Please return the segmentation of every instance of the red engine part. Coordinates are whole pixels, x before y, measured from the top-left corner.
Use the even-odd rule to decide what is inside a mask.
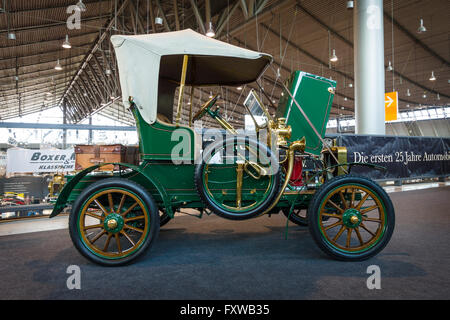
[[[303,161],[302,157],[295,157],[294,160],[294,164],[293,169],[289,183],[292,186],[303,186],[303,179],[302,175]]]

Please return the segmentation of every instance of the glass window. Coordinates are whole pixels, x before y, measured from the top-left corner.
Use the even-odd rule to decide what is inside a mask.
[[[244,102],[244,104],[247,108],[254,120],[258,126],[258,127],[263,128],[267,123],[267,119],[262,105],[261,105],[259,100],[255,92],[252,90],[249,94]]]
[[[450,117],[450,108],[448,107],[446,107],[445,110],[446,117]]]
[[[333,128],[337,127],[337,121],[334,119],[332,119],[328,121],[327,128]]]

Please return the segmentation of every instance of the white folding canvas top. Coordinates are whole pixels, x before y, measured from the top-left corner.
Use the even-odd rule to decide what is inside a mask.
[[[249,50],[207,37],[190,29],[180,31],[152,34],[125,36],[127,35],[114,35],[110,38],[114,46],[118,62],[119,74],[124,104],[127,105],[128,97],[132,96],[144,120],[152,124],[156,119],[158,99],[158,87],[163,81],[179,82],[181,77],[183,55],[189,55],[188,67],[186,77],[186,85],[200,86],[205,85],[228,85],[233,86],[252,82],[256,80],[271,62],[272,58],[270,55]]]

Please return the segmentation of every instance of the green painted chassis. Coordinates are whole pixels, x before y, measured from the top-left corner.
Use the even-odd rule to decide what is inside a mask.
[[[206,208],[198,194],[194,181],[194,174],[195,166],[194,162],[195,138],[194,133],[191,128],[167,124],[157,121],[153,124],[149,124],[143,120],[136,107],[132,106],[131,110],[134,114],[139,135],[139,143],[142,162],[139,166],[125,163],[112,163],[121,170],[113,173],[92,173],[97,169],[110,163],[99,164],[85,169],[73,176],[65,176],[68,180],[60,194],[50,217],[56,216],[68,205],[73,204],[81,192],[89,185],[101,179],[112,177],[119,177],[132,180],[147,189],[152,196],[160,210],[163,209],[172,219],[176,210],[182,208],[192,208],[201,209]],[[184,137],[189,139],[191,151],[174,159],[181,161],[188,161],[189,164],[173,164],[172,150],[179,140],[174,141],[172,137],[175,130],[185,131]],[[289,206],[293,201],[298,200],[305,202],[311,198],[313,192],[307,191],[299,196],[298,192],[290,192],[282,196],[276,208]],[[255,194],[250,191],[258,188],[258,180],[242,191],[242,201],[250,200]],[[235,199],[232,192],[226,196]],[[223,175],[235,174],[234,170]]]
[[[83,190],[89,185],[102,179],[113,177],[118,177],[131,180],[146,188],[156,202],[159,209],[164,209],[172,219],[174,214],[177,209],[186,208],[204,209],[205,206],[200,199],[193,181],[195,164],[182,164],[176,165],[170,162],[164,161],[152,161],[144,160],[140,166],[136,166],[125,163],[112,163],[121,169],[113,173],[105,173],[89,174],[98,168],[102,165],[95,165],[80,172],[74,176],[67,176],[68,180],[64,188],[59,196],[51,215],[53,217],[60,213],[68,204],[72,204]],[[278,211],[283,207],[289,207],[294,201],[300,203],[307,204],[314,193],[314,190],[297,191],[294,190],[285,192],[276,206],[273,211]],[[244,202],[247,197],[253,197],[249,192],[243,192],[242,197]],[[229,197],[233,197],[232,193]]]
[[[51,216],[56,216],[69,204],[73,203],[81,192],[89,185],[101,179],[109,177],[119,177],[131,180],[146,188],[153,197],[160,210],[164,209],[169,216],[173,217],[176,210],[182,208],[189,208],[204,209],[205,207],[199,196],[194,182],[195,134],[192,128],[174,125],[158,121],[150,124],[143,120],[137,107],[132,103],[130,108],[135,118],[139,139],[139,144],[142,163],[138,166],[125,163],[115,163],[121,170],[113,174],[92,174],[100,165],[93,166],[82,171],[72,177],[68,177],[68,181],[58,198]],[[313,121],[323,132],[329,113],[333,95],[326,90],[331,86],[335,87],[335,82],[319,77],[295,71],[288,82],[291,91],[307,110]],[[307,207],[316,190],[299,190],[285,191],[271,212],[279,211],[282,207],[296,206]],[[313,137],[306,123],[302,123],[300,115],[294,113],[298,111],[294,107],[289,121],[297,121],[289,124],[293,127],[293,135],[291,142],[306,135],[313,144],[308,151],[317,155],[321,153],[313,147],[320,142]],[[181,139],[188,139],[190,150],[182,155],[174,157],[173,150]],[[251,194],[259,182],[255,182],[253,187],[251,184],[242,190],[242,201],[252,198]],[[290,110],[286,106],[293,105],[288,99],[282,103],[280,116],[286,117]],[[185,161],[181,164],[174,164],[171,160]],[[227,194],[227,197],[233,198],[233,192]],[[298,91],[297,88],[301,80],[302,85]],[[177,135],[174,140],[174,130],[177,130]],[[236,174],[235,170],[227,174]]]
[[[135,118],[139,135],[139,141],[142,163],[138,166],[126,163],[107,163],[92,166],[72,176],[66,176],[67,181],[56,202],[51,217],[58,215],[67,205],[71,205],[85,188],[95,182],[105,178],[118,177],[131,180],[146,188],[155,201],[159,209],[164,211],[173,219],[176,209],[191,208],[201,210],[205,208],[205,204],[201,201],[194,183],[194,173],[195,169],[194,158],[194,152],[189,152],[185,158],[181,157],[175,159],[189,161],[189,164],[175,164],[171,159],[173,147],[180,141],[172,141],[172,132],[177,129],[186,130],[186,137],[189,137],[191,144],[191,150],[194,150],[194,134],[191,128],[174,126],[156,121],[154,124],[148,124],[142,119],[136,108],[131,108]],[[301,191],[292,189],[284,192],[280,199],[271,212],[279,212],[281,208],[295,206],[307,207],[316,190],[305,189]],[[254,189],[258,187],[257,181],[242,190],[242,201],[251,200],[254,196]],[[95,172],[99,167],[114,164],[119,170],[109,173]],[[235,193],[229,191],[227,195],[231,201],[235,199]],[[225,172],[224,176],[237,173],[230,168],[231,172]],[[320,171],[315,175],[322,175]]]

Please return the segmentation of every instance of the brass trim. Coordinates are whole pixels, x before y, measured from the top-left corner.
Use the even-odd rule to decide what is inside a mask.
[[[249,175],[256,180],[258,180],[263,176],[267,176],[268,174],[267,170],[265,169],[257,163],[253,161],[247,160],[245,162],[244,169],[248,175]],[[257,175],[254,175],[248,168],[249,166],[254,169]]]
[[[237,132],[231,124],[221,117],[217,116],[216,116],[214,117],[213,117],[224,129],[229,131],[231,133],[235,135],[239,134]]]
[[[358,223],[359,222],[359,218],[355,215],[353,215],[350,219],[351,223],[354,224]]]
[[[192,125],[192,114],[193,102],[194,86],[191,86],[190,96],[189,105],[189,127],[193,126]]]
[[[236,173],[237,177],[236,186],[236,204],[237,208],[241,208],[242,200],[242,191],[243,177],[244,163],[240,161],[238,163],[237,161]]]
[[[183,96],[185,84],[188,61],[189,56],[188,55],[184,55],[183,60],[182,72],[181,76],[179,92],[178,103],[177,108],[177,112],[176,125],[178,126],[180,122],[181,116],[181,112]]]
[[[297,151],[304,152],[305,146],[305,139],[304,137],[300,140],[298,140],[291,143],[288,150],[287,154],[288,160],[288,169],[287,169],[284,182],[281,188],[279,193],[272,203],[261,215],[269,213],[277,204],[281,198],[289,182],[290,178],[291,177],[294,165],[295,151]]]
[[[108,228],[110,229],[114,229],[116,228],[118,224],[116,220],[114,219],[112,219],[108,221],[107,224]]]

